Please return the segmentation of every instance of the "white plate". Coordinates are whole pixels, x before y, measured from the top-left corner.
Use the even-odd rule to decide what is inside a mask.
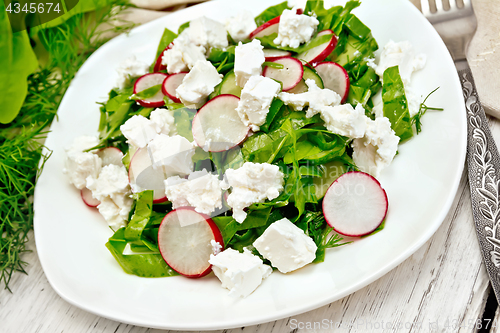
[[[253,294],[245,299],[231,299],[214,274],[199,280],[176,277],[148,279],[125,274],[104,245],[112,233],[98,213],[84,205],[77,190],[70,185],[62,172],[64,155],[63,148],[68,146],[76,136],[97,132],[99,117],[97,101],[105,101],[108,91],[113,87],[117,77],[115,69],[119,63],[134,53],[139,59],[152,62],[164,26],[175,31],[181,23],[203,15],[221,21],[245,7],[257,15],[268,6],[278,1],[258,0],[246,1],[220,0],[192,7],[136,28],[128,35],[115,38],[97,50],[81,68],[64,97],[58,112],[59,117],[45,143],[53,152],[37,184],[35,196],[35,238],[40,261],[49,281],[58,294],[71,304],[98,315],[122,322],[156,328],[190,330],[233,328],[266,322],[309,311],[339,299],[371,283],[405,260],[432,236],[445,217],[454,198],[463,169],[466,149],[466,128],[464,103],[456,70],[445,46],[433,28],[409,1],[367,1],[353,11],[371,28],[381,48],[390,38],[396,41],[409,40],[419,52],[427,53],[428,59],[426,67],[412,76],[414,92],[425,95],[437,87],[441,87],[429,100],[429,105],[444,107],[444,112],[428,112],[423,118],[423,132],[400,147],[399,154],[390,167],[383,171],[379,179],[387,191],[390,207],[384,231],[341,248],[328,250],[325,263],[310,265],[286,276],[275,271]]]

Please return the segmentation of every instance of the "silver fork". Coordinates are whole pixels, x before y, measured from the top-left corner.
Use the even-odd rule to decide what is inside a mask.
[[[493,138],[489,129],[488,124],[483,108],[480,103],[470,68],[467,63],[466,58],[467,47],[475,32],[477,23],[470,0],[463,0],[464,6],[460,9],[454,0],[450,0],[450,9],[445,11],[441,0],[435,0],[437,10],[434,14],[430,11],[429,0],[421,0],[422,12],[437,30],[448,48],[454,60],[462,86],[465,100],[468,131],[467,160],[473,217],[482,254],[496,298],[500,303],[500,157]]]

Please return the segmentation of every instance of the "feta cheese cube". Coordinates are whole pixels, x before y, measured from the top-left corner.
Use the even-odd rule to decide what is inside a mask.
[[[167,177],[177,175],[187,175],[191,173],[193,169],[193,164],[192,157],[195,153],[195,149],[192,144],[185,138],[179,135],[169,136],[162,134],[158,134],[148,145],[148,149],[151,159],[154,168],[161,168]]]
[[[117,82],[116,84],[119,89],[123,89],[127,85],[131,83],[129,78],[141,76],[149,72],[149,66],[147,63],[137,60],[135,56],[131,56],[121,63],[120,63],[118,68],[116,70],[118,74]]]
[[[165,193],[167,197],[172,203],[174,209],[185,206],[189,206],[194,207],[197,212],[203,213],[209,215],[217,208],[222,208],[222,193],[219,180],[217,175],[209,174],[204,168],[204,170],[191,173],[187,180],[177,176],[171,177],[165,180]]]
[[[411,77],[412,73],[421,69],[425,66],[426,60],[425,54],[420,54],[416,55],[413,46],[408,41],[404,41],[397,43],[391,40],[385,45],[381,54],[379,63],[376,67],[376,73],[382,78],[385,70],[390,67],[399,66],[399,70],[401,78],[405,86],[410,84]]]
[[[262,282],[266,278],[273,272],[270,266],[263,264],[263,262],[259,257],[252,254],[249,250],[245,248],[243,254],[233,249],[229,248],[218,254],[210,256],[209,263],[212,264],[212,270],[222,283],[222,287],[230,290],[229,295],[235,297],[246,297],[252,293]]]
[[[260,254],[271,262],[272,266],[276,267],[280,272],[285,273],[298,269],[310,263],[315,259],[317,247],[314,241],[299,228],[287,219],[284,218],[271,224],[265,231],[253,244]]]
[[[274,41],[275,44],[279,44],[284,47],[289,46],[296,49],[301,44],[309,41],[314,33],[319,21],[314,17],[302,14],[296,14],[296,8],[289,10],[285,9],[280,18],[278,34],[277,38]]]
[[[222,75],[219,74],[214,66],[209,61],[203,60],[205,61],[197,61],[192,69],[184,78],[181,84],[176,91],[176,95],[187,108],[198,108],[202,106],[208,96],[214,91],[214,87],[222,81]]]
[[[130,197],[130,191],[128,174],[126,169],[123,165],[119,166],[114,164],[104,166],[96,179],[92,178],[88,178],[87,186],[92,192],[92,196],[101,202],[97,207],[99,211],[113,230],[115,230],[126,225],[133,201]]]
[[[146,146],[149,142],[157,136],[157,129],[155,123],[141,115],[135,115],[127,120],[124,124],[119,127],[123,135],[127,138],[127,142],[133,145],[138,148],[142,148]]]
[[[71,147],[66,150],[66,154],[65,165],[62,172],[68,176],[70,184],[72,184],[78,189],[82,189],[86,187],[88,177],[97,178],[101,169],[102,161],[97,154],[90,152],[82,152],[98,145],[100,140],[95,136],[80,136],[75,139]]]
[[[265,163],[257,163],[247,162],[237,169],[228,169],[225,174],[225,179],[221,185],[223,189],[227,189],[232,188],[231,192],[227,198],[228,205],[233,208],[233,216],[237,222],[242,223],[245,219],[247,214],[243,209],[254,203],[263,202],[267,199],[272,200],[278,197],[280,193],[283,189],[284,177],[278,166]]]
[[[153,110],[150,115],[150,119],[154,124],[156,128],[156,132],[159,134],[171,135],[170,136],[177,134],[177,130],[175,124],[175,119],[170,111],[166,109],[158,108]]]
[[[227,32],[223,24],[203,16],[203,17],[198,18],[191,21],[188,30],[188,34],[191,41],[197,45],[200,45],[208,49],[211,47],[220,48],[226,48],[228,45]]]
[[[360,169],[360,170],[368,173],[375,177],[378,177],[382,169],[389,165],[392,161],[397,151],[398,145],[400,138],[396,136],[391,127],[389,119],[385,117],[381,117],[374,120],[368,119],[366,131],[363,138],[355,139],[352,144],[353,150],[353,161]]]
[[[351,104],[346,104],[324,108],[321,113],[321,118],[324,120],[326,129],[332,133],[352,138],[360,138],[364,136],[366,130],[368,118],[365,114],[365,110],[361,104],[358,104],[354,110]]]
[[[279,92],[281,88],[279,83],[269,78],[260,76],[252,76],[247,82],[241,92],[241,96],[236,110],[244,124],[251,127],[254,132],[259,130],[259,126],[264,124],[272,102]]]
[[[182,72],[192,68],[197,61],[205,61],[206,59],[205,55],[206,51],[205,47],[196,45],[181,34],[181,36],[175,39],[171,48],[163,52],[162,60],[162,64],[167,66],[167,71],[169,74]]]
[[[405,86],[405,96],[407,100],[410,117],[414,116],[418,113],[420,109],[420,105],[422,101],[422,97],[417,95],[410,86]]]
[[[262,65],[265,61],[265,55],[264,57],[263,47],[258,39],[254,39],[252,42],[245,44],[239,43],[235,50],[235,55],[234,70],[237,86],[243,87],[251,76],[260,75],[262,71]]]
[[[308,91],[300,94],[294,94],[285,92],[281,92],[278,96],[286,105],[292,106],[294,110],[298,111],[303,110],[304,106],[309,106],[305,113],[307,118],[313,117],[316,114],[321,112],[331,106],[339,105],[341,101],[341,97],[335,92],[329,89],[322,89],[317,86],[314,80],[309,79],[305,82],[308,87]]]
[[[232,39],[236,42],[242,41],[248,38],[250,33],[255,30],[257,26],[254,19],[254,15],[248,10],[243,10],[235,16],[231,17],[226,20],[225,26]]]

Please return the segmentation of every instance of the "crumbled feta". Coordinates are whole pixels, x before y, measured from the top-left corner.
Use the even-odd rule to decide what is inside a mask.
[[[247,214],[243,209],[254,203],[262,202],[266,199],[271,200],[277,198],[283,189],[283,175],[278,166],[265,163],[257,163],[247,162],[237,169],[227,169],[224,180],[222,183],[222,189],[232,188],[231,192],[227,198],[228,205],[233,208],[233,216],[237,222],[242,223],[245,219]]]
[[[158,108],[153,110],[150,115],[150,119],[154,124],[156,128],[156,132],[159,134],[163,134],[171,136],[177,134],[177,130],[175,124],[175,119],[170,111],[166,109]]]
[[[87,186],[92,192],[92,196],[101,202],[97,207],[99,211],[113,230],[116,230],[126,225],[133,201],[130,197],[130,191],[128,174],[126,169],[123,165],[119,166],[114,164],[104,166],[96,179],[88,178]]]
[[[259,257],[252,254],[249,250],[245,248],[243,254],[233,249],[229,248],[218,254],[210,256],[209,263],[212,264],[212,270],[222,283],[222,287],[230,290],[229,295],[234,296],[246,297],[252,293],[262,282],[266,278],[273,272],[270,266],[263,264],[263,262]]]
[[[167,70],[169,74],[182,72],[192,68],[197,61],[202,61],[206,60],[205,55],[206,51],[205,47],[196,45],[182,35],[173,41],[173,46],[163,52],[162,60],[162,64],[167,66]]]
[[[202,106],[209,94],[214,91],[214,87],[222,81],[222,75],[219,74],[211,62],[206,60],[202,61],[197,61],[192,69],[184,78],[181,84],[176,91],[176,95],[186,107],[193,108],[198,108]]]
[[[252,42],[245,44],[239,43],[235,50],[235,55],[234,70],[237,86],[243,87],[251,76],[260,75],[262,71],[262,65],[265,61],[263,47],[258,39],[254,39]]]
[[[208,215],[216,210],[216,208],[222,208],[222,202],[221,200],[222,194],[219,180],[217,175],[211,174],[204,169],[201,171],[192,172],[187,179],[183,179],[177,176],[170,177],[165,180],[165,193],[167,197],[172,203],[174,209],[185,206],[189,206],[194,207],[197,212],[203,213]]]
[[[279,44],[283,47],[289,46],[296,49],[301,44],[309,41],[314,33],[319,21],[314,17],[302,14],[296,14],[296,8],[291,10],[284,10],[280,18],[278,35],[274,42],[275,44]]]
[[[341,101],[341,97],[335,92],[329,89],[322,89],[317,86],[314,80],[309,79],[305,82],[308,87],[308,91],[303,93],[297,94],[282,92],[277,96],[287,105],[291,105],[296,111],[302,110],[305,106],[309,106],[306,112],[306,117],[309,118],[331,106],[339,105]]]
[[[222,249],[222,245],[218,242],[212,239],[210,242],[210,243],[212,247],[212,252],[214,256],[219,254],[220,253]]]
[[[74,139],[72,146],[66,149],[65,167],[63,169],[63,173],[68,174],[69,182],[79,189],[83,189],[86,185],[88,177],[96,178],[101,170],[102,162],[98,155],[92,152],[82,152],[98,145],[100,140],[95,136],[81,136]]]
[[[398,145],[400,138],[393,132],[389,119],[385,117],[380,117],[373,120],[368,119],[365,135],[363,138],[355,139],[352,144],[353,150],[353,161],[360,169],[360,170],[368,173],[375,177],[378,177],[382,169],[389,165],[392,161],[397,151]]]
[[[119,89],[123,89],[126,85],[130,83],[130,78],[135,77],[141,76],[149,72],[149,66],[147,63],[137,60],[135,56],[131,56],[121,63],[117,69],[116,69],[118,74],[117,85]]]
[[[185,138],[179,135],[169,136],[162,134],[158,134],[148,145],[148,149],[151,159],[154,168],[161,168],[167,177],[177,175],[187,175],[191,173],[193,169],[193,164],[192,157],[195,152],[193,145]]]
[[[248,10],[243,10],[235,16],[231,17],[226,20],[225,26],[232,39],[236,42],[242,41],[248,38],[250,33],[255,30],[257,26],[254,19],[254,15]]]
[[[267,114],[269,111],[270,105],[281,89],[281,85],[276,81],[266,77],[258,76],[252,76],[247,82],[241,92],[241,96],[236,110],[244,124],[251,127],[254,132],[259,130],[259,127],[265,123]]]
[[[408,86],[407,88],[405,85],[405,94],[409,111],[410,117],[412,117],[416,115],[419,111],[421,102],[422,102],[422,98],[416,94],[414,92],[412,88]]]
[[[376,67],[376,73],[382,78],[385,70],[390,67],[399,66],[399,72],[404,85],[410,84],[411,75],[412,73],[421,69],[425,66],[426,60],[425,54],[420,54],[416,55],[413,46],[407,41],[396,43],[391,40],[385,45],[381,54],[379,63]]]
[[[265,231],[253,244],[253,245],[263,257],[269,260],[273,266],[277,268],[280,272],[285,273],[298,269],[310,263],[315,259],[317,247],[313,239],[306,235],[303,230],[299,228],[286,218],[284,218],[271,224]]]
[[[357,104],[356,108],[353,108],[352,105],[347,103],[347,104],[324,108],[321,113],[321,118],[324,120],[326,129],[332,133],[352,138],[360,138],[364,136],[366,129],[368,117],[365,114],[365,110],[361,104]]]
[[[191,21],[190,22],[189,28],[187,28],[189,37],[191,41],[197,45],[200,45],[208,49],[211,47],[220,48],[226,48],[228,45],[227,32],[223,24],[203,16],[203,17],[198,18]]]
[[[127,120],[124,124],[119,127],[123,135],[127,138],[127,142],[139,148],[143,148],[153,139],[157,136],[157,128],[155,123],[141,115],[135,115]]]

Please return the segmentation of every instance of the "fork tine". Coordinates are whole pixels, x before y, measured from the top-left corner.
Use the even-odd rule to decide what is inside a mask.
[[[435,0],[436,8],[436,13],[442,13],[444,9],[442,0]]]
[[[463,9],[471,9],[472,7],[472,5],[471,0],[463,0],[463,5],[464,3]]]
[[[431,13],[430,9],[429,0],[421,0],[421,8],[423,15],[427,17],[432,14]]]
[[[458,0],[449,0],[450,9],[451,11],[456,10],[458,6],[457,7],[457,3],[456,1]]]

